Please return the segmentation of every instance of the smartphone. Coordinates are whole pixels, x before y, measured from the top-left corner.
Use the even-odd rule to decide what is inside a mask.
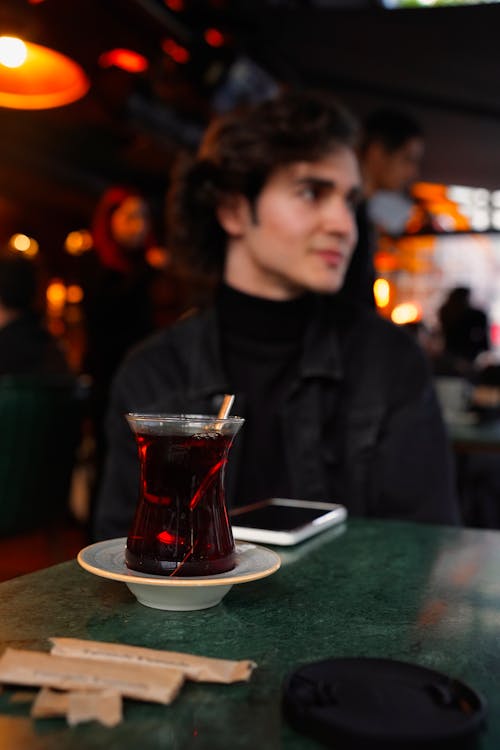
[[[317,501],[310,501],[281,498],[272,498],[231,510],[230,517],[234,539],[258,542],[287,546],[294,545],[344,521],[347,517],[347,511],[345,507],[339,504]]]

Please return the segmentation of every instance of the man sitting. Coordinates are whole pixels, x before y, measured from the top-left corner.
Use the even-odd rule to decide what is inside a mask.
[[[355,151],[356,127],[350,115],[326,94],[292,92],[212,123],[194,160],[174,177],[170,198],[171,243],[180,251],[199,257],[205,267],[220,276],[213,306],[182,320],[146,341],[125,361],[114,382],[108,417],[109,453],[97,508],[96,538],[127,535],[138,493],[138,464],[134,440],[123,416],[126,411],[216,414],[224,392],[237,394],[233,411],[247,420],[231,454],[226,485],[231,506],[272,496],[335,501],[346,505],[350,514],[452,524],[458,517],[448,443],[425,359],[416,343],[404,332],[366,308],[337,299],[356,240],[355,208],[360,192],[360,176]]]

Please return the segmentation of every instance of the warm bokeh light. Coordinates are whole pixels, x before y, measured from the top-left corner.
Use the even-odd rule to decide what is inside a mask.
[[[66,238],[64,243],[64,247],[67,253],[74,256],[78,256],[90,250],[93,245],[92,234],[87,230],[83,229],[81,230],[76,230],[69,233]]]
[[[221,31],[215,28],[207,28],[204,33],[204,38],[207,44],[215,48],[222,47],[225,41],[224,36]]]
[[[20,233],[15,233],[10,239],[8,243],[9,248],[14,252],[20,253],[28,257],[34,257],[39,251],[39,244],[35,239],[31,238],[24,234]]]
[[[16,37],[6,36],[0,36],[0,64],[1,64],[9,68],[18,68],[25,63],[27,56],[27,48],[25,43],[20,39]]]
[[[17,251],[22,252],[26,251],[29,247],[30,243],[30,238],[24,234],[19,233],[12,236],[9,241],[9,245],[12,249]]]
[[[175,42],[176,41],[170,38],[165,40],[162,44],[162,48],[164,52],[170,56],[174,61],[180,64],[183,64],[188,62],[190,58],[190,55],[188,50]]]
[[[117,48],[101,54],[99,58],[99,65],[102,67],[109,67],[114,66],[130,73],[140,73],[146,71],[149,66],[148,60],[142,55],[130,49]]]
[[[164,0],[166,6],[171,10],[175,12],[179,12],[183,10],[184,10],[184,0]]]
[[[145,257],[147,262],[151,267],[159,269],[165,268],[168,264],[169,260],[169,254],[165,247],[155,246],[150,248],[146,252]]]
[[[53,314],[56,313],[61,312],[65,305],[67,297],[67,292],[66,287],[60,279],[54,279],[47,285],[46,298],[49,311]]]
[[[395,251],[394,241],[390,238],[384,236],[380,236],[378,244],[378,247],[375,253],[374,260],[374,264],[377,274],[384,275],[390,273],[398,269],[398,257]]]
[[[402,303],[396,306],[392,311],[391,316],[391,320],[398,325],[419,321],[421,317],[421,312],[419,307],[414,302],[408,302],[406,303]]]
[[[390,286],[389,282],[385,279],[381,278],[377,278],[374,283],[373,288],[374,296],[377,307],[382,308],[386,307],[389,303],[390,297]]]
[[[81,302],[84,297],[84,293],[82,287],[78,285],[72,284],[67,287],[66,292],[66,301],[71,304],[77,304]]]
[[[491,191],[485,188],[460,185],[448,185],[419,182],[412,185],[411,192],[416,201],[405,229],[408,234],[429,232],[434,233],[459,232],[468,232],[472,231],[485,232],[492,228],[497,229],[495,213],[497,208],[495,195],[496,191]]]
[[[57,338],[57,337],[61,337],[65,334],[66,330],[65,323],[63,319],[59,317],[55,317],[54,315],[50,315],[47,321],[47,327],[50,333]]]

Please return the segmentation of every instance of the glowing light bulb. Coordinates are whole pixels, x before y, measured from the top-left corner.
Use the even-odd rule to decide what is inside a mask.
[[[30,245],[30,239],[26,234],[17,233],[11,237],[9,244],[14,249],[20,252],[24,252],[27,251]]]
[[[26,61],[27,55],[27,48],[24,42],[20,39],[16,37],[4,36],[0,36],[0,64],[10,68],[18,68]]]
[[[208,45],[216,48],[224,46],[225,40],[223,34],[218,29],[214,28],[210,28],[205,30],[204,34],[204,38]]]
[[[82,287],[78,285],[70,285],[67,287],[66,298],[67,302],[74,304],[78,304],[82,301],[84,297],[84,293]]]
[[[381,278],[377,278],[374,283],[373,289],[376,303],[377,307],[382,308],[386,307],[389,303],[390,297],[390,286],[389,282],[385,279]]]
[[[114,66],[131,73],[137,73],[144,72],[149,66],[148,60],[143,56],[133,50],[117,48],[104,53],[99,58],[99,63],[101,67],[109,67]]]
[[[421,317],[421,313],[418,306],[410,301],[406,303],[401,303],[394,308],[391,314],[391,318],[393,322],[399,325],[403,325],[407,323],[418,321]]]
[[[11,251],[23,254],[28,257],[34,257],[39,252],[39,244],[35,239],[31,238],[24,234],[16,233],[9,239],[8,246]]]
[[[46,298],[49,312],[56,313],[61,312],[65,305],[67,296],[66,287],[60,279],[53,279],[49,284],[46,290]]]
[[[87,230],[76,230],[69,233],[65,239],[64,246],[67,253],[71,255],[78,256],[91,249],[93,243],[91,233]]]

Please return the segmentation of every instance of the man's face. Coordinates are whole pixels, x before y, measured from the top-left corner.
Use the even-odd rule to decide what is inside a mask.
[[[380,161],[377,172],[376,179],[376,188],[381,190],[402,191],[414,182],[418,175],[420,164],[423,158],[424,146],[423,139],[416,137],[408,140],[399,148],[393,151],[387,151],[383,145],[379,144],[380,150]]]
[[[357,237],[354,208],[360,192],[360,177],[355,154],[347,148],[340,148],[332,154],[315,162],[299,162],[277,169],[270,177],[258,197],[253,212],[246,197],[236,196],[219,208],[218,217],[228,236],[224,279],[232,286],[247,293],[276,300],[290,299],[306,291],[321,293],[332,293],[340,290]]]
[[[111,230],[114,240],[128,250],[139,248],[143,245],[150,230],[150,219],[149,210],[146,204],[141,198],[134,196],[130,196],[125,199],[117,209],[111,214]]]

